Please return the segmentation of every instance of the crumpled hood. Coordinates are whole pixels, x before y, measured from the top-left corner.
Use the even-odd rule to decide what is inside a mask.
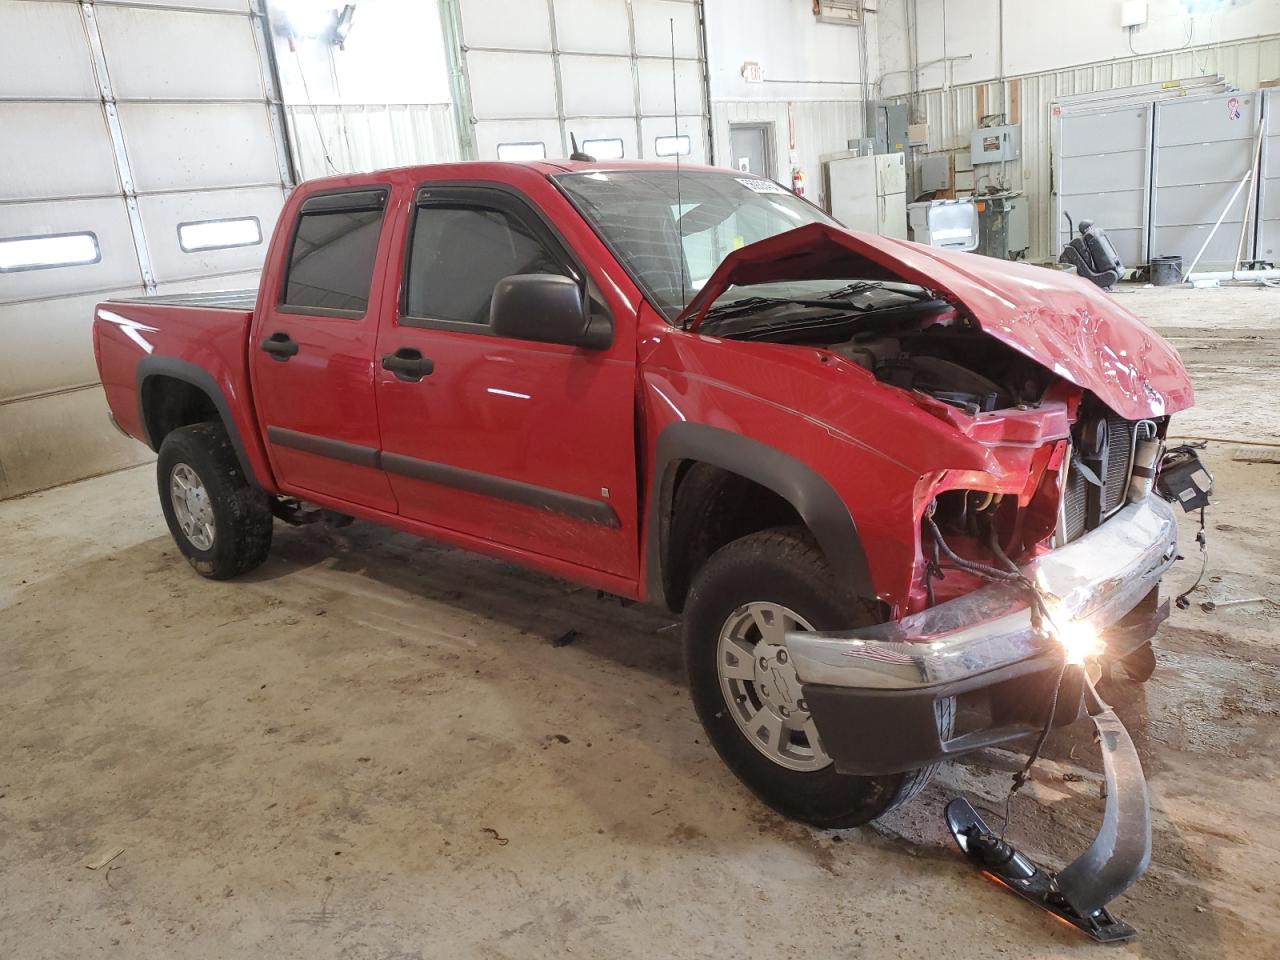
[[[810,224],[734,251],[717,268],[677,322],[696,330],[710,305],[731,286],[786,280],[829,279],[852,280],[863,279],[894,280],[917,284],[968,310],[985,332],[1075,384],[1096,394],[1107,406],[1128,420],[1164,416],[1192,406],[1193,388],[1178,353],[1143,322],[1092,283],[1064,272],[861,233],[825,224]]]

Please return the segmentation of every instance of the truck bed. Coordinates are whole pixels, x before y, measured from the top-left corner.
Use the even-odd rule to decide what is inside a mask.
[[[106,302],[189,307],[220,308],[251,311],[255,308],[257,296],[257,288],[203,292],[194,292],[146,297],[115,299]]]

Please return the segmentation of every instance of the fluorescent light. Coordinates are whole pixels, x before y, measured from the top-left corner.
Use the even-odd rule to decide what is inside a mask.
[[[545,159],[546,155],[545,142],[533,142],[505,143],[497,145],[497,153],[499,161],[528,161]]]
[[[624,144],[622,138],[608,138],[604,139],[587,139],[582,142],[582,151],[600,160],[615,160],[624,158]]]
[[[259,219],[254,217],[180,223],[177,228],[180,246],[184,252],[190,252],[253,245],[263,242]]]
[[[679,135],[677,136],[660,136],[655,139],[655,151],[657,156],[664,157],[679,155],[689,155],[691,151],[691,141],[689,135]]]
[[[0,272],[14,271],[91,264],[100,261],[101,255],[96,235],[90,232],[82,232],[19,238],[0,239]]]

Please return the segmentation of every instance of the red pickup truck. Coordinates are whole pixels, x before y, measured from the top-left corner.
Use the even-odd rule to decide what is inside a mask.
[[[713,744],[738,777],[778,811],[825,827],[865,823],[915,794],[939,761],[1037,731],[1064,654],[1022,590],[983,571],[1015,571],[1053,600],[1059,618],[1101,631],[1109,657],[1140,652],[1167,609],[1156,588],[1176,553],[1174,516],[1150,485],[1170,415],[1192,404],[1193,392],[1177,352],[1097,287],[1062,273],[847,231],[815,207],[768,180],[707,168],[552,161],[425,166],[308,182],[289,197],[271,241],[258,291],[106,302],[98,306],[92,339],[114,422],[158,452],[159,499],[176,544],[202,576],[232,578],[263,562],[275,519],[300,523],[323,512],[381,523],[682,614],[692,699]]]

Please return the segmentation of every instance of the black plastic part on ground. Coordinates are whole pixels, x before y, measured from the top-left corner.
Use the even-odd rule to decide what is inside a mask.
[[[962,852],[982,871],[1019,896],[1074,926],[1098,942],[1118,942],[1134,938],[1137,932],[1131,925],[1114,917],[1102,906],[1089,915],[1081,915],[1065,899],[1057,888],[1055,876],[1032,862],[993,833],[967,800],[957,797],[947,805],[945,813],[948,826]]]
[[[1027,900],[1054,914],[1100,942],[1124,940],[1137,935],[1132,927],[1112,917],[1105,906],[1145,874],[1151,856],[1151,826],[1147,786],[1134,743],[1113,710],[1099,696],[1082,665],[1067,664],[1063,679],[1077,677],[1084,686],[1083,702],[1096,729],[1096,740],[1102,757],[1105,782],[1105,801],[1102,822],[1091,845],[1062,870],[1050,874],[995,835],[967,801],[957,797],[945,808],[948,826],[961,851],[979,868]]]

